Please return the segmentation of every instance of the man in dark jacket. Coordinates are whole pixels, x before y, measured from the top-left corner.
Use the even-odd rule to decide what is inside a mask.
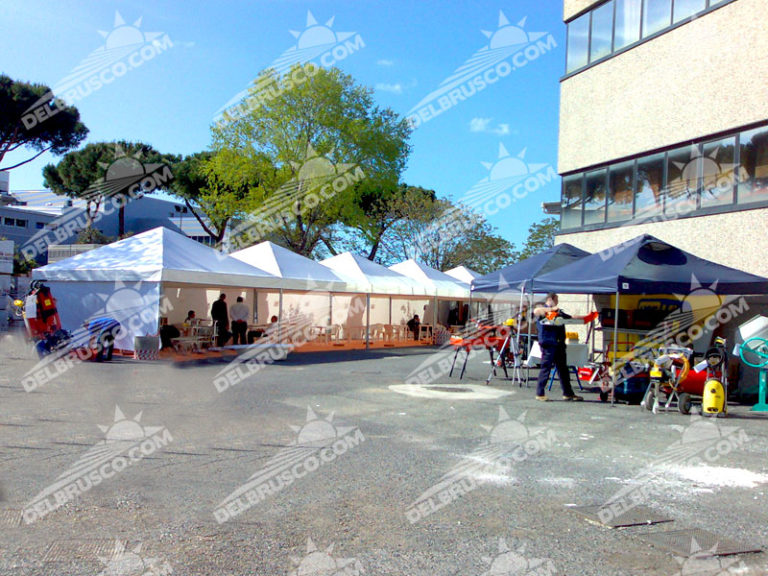
[[[563,400],[570,401],[582,401],[583,397],[575,395],[571,386],[566,354],[566,340],[565,327],[561,320],[572,318],[558,308],[558,296],[551,292],[547,297],[545,305],[540,305],[533,309],[538,329],[538,340],[542,355],[537,385],[537,392],[536,399],[542,401],[548,401],[545,391],[553,366],[557,369],[563,393]]]
[[[221,347],[228,341],[230,335],[228,330],[229,326],[229,320],[225,294],[221,292],[219,299],[213,303],[211,310],[211,316],[213,321],[217,323],[217,346]]]

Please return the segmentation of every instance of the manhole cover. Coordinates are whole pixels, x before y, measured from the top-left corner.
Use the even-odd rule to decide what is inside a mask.
[[[668,550],[681,557],[689,557],[697,555],[725,556],[744,553],[761,552],[760,548],[732,540],[705,530],[693,528],[649,533],[639,537],[643,540],[651,544]]]
[[[431,390],[440,392],[457,393],[470,393],[474,391],[472,389],[466,388],[457,387],[437,386],[428,386],[424,388]]]
[[[614,510],[609,506],[591,505],[589,506],[572,506],[567,508],[584,516],[588,521],[613,528],[657,524],[655,523],[671,522],[672,520],[645,506],[636,506],[627,510]]]

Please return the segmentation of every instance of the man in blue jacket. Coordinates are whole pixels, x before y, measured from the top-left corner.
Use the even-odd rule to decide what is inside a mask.
[[[538,340],[542,355],[540,369],[537,384],[537,392],[536,399],[545,402],[550,400],[545,393],[546,388],[553,366],[557,369],[563,393],[563,400],[570,401],[583,401],[583,397],[575,395],[570,380],[566,354],[566,338],[565,327],[562,321],[571,317],[558,308],[558,296],[550,292],[547,296],[545,305],[538,306],[533,310],[538,330]]]

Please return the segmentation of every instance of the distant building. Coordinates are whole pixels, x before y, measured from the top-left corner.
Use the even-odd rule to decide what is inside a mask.
[[[0,197],[0,236],[14,241],[18,250],[42,264],[47,263],[47,246],[52,245],[71,245],[77,241],[78,234],[87,224],[84,201],[56,195],[48,190],[16,190]],[[136,234],[160,226],[182,233],[202,243],[210,244],[210,238],[197,220],[184,204],[146,195],[125,204],[125,234]],[[108,200],[103,202],[92,226],[109,238],[115,239],[118,235],[118,208],[115,203]]]
[[[756,0],[564,0],[564,20],[567,25],[566,73],[561,81],[559,168],[563,181],[560,207],[544,206],[550,213],[559,211],[561,228],[558,238],[593,253],[646,232],[707,259],[768,277],[768,243],[763,232],[768,222],[768,52],[768,1]]]

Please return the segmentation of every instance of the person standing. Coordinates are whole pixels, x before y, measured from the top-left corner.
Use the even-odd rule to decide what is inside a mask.
[[[248,323],[248,318],[250,314],[249,308],[245,305],[242,297],[238,296],[235,303],[230,310],[230,315],[232,320],[231,325],[231,329],[233,336],[233,344],[246,344],[246,335]]]
[[[536,399],[545,402],[549,400],[545,392],[548,381],[553,367],[557,369],[563,393],[563,400],[570,401],[583,401],[583,397],[575,395],[571,386],[566,354],[566,340],[565,327],[561,320],[572,318],[558,308],[558,296],[553,293],[548,293],[545,304],[534,307],[534,314],[538,330],[538,340],[542,355],[537,384],[537,392]]]
[[[220,347],[224,345],[228,340],[230,335],[228,330],[229,326],[229,320],[225,294],[221,292],[219,299],[213,303],[211,310],[211,318],[217,325],[217,346]]]

